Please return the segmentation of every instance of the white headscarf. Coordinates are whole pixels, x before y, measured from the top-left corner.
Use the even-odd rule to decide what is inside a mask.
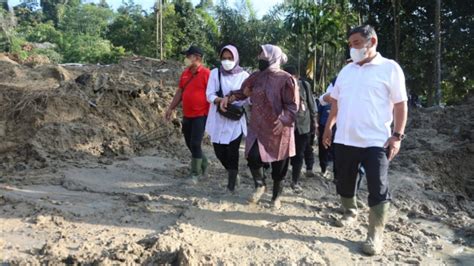
[[[287,55],[283,52],[281,48],[277,46],[269,44],[264,44],[266,45],[261,45],[261,47],[263,51],[263,57],[262,59],[269,61],[270,67],[269,65],[269,69],[276,70],[280,69],[280,65],[285,64],[288,60]]]

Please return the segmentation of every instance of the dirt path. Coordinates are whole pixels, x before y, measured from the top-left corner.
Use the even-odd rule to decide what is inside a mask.
[[[200,263],[245,265],[252,264],[328,264],[332,265],[401,263],[429,265],[450,264],[474,265],[472,230],[473,220],[464,209],[472,207],[472,202],[450,208],[440,193],[431,195],[421,190],[419,186],[431,179],[418,173],[392,172],[390,176],[396,200],[386,232],[386,251],[381,256],[369,257],[362,255],[359,247],[365,237],[368,209],[364,207],[359,226],[349,229],[334,228],[334,221],[340,214],[333,184],[320,178],[304,179],[304,194],[296,195],[286,188],[281,210],[275,211],[269,208],[270,194],[265,195],[263,203],[249,206],[246,201],[252,190],[252,181],[245,171],[237,195],[225,194],[225,172],[213,157],[210,178],[195,186],[189,185],[185,179],[187,164],[149,152],[149,155],[99,163],[83,162],[57,171],[30,173],[28,178],[17,176],[3,178],[0,189],[0,261],[14,263],[73,262],[88,263],[99,262],[104,264],[121,262],[136,263],[167,263],[196,264]],[[368,193],[363,188],[359,196],[364,199]]]

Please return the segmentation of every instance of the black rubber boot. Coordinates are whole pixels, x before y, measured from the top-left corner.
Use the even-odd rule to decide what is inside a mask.
[[[265,182],[265,178],[263,174],[263,169],[261,168],[259,169],[251,169],[251,173],[255,183],[255,189],[254,193],[250,196],[249,200],[249,203],[256,204],[261,198],[265,192],[266,185]]]
[[[227,187],[230,192],[234,192],[235,190],[236,182],[237,180],[238,170],[228,170],[228,183]]]
[[[282,193],[283,189],[281,182],[282,181],[274,181],[273,186],[272,207],[273,206],[274,209],[280,209],[281,207],[281,202],[280,197]]]
[[[302,165],[298,166],[293,166],[292,169],[292,182],[296,184],[297,184],[300,178],[302,169]]]
[[[265,178],[262,167],[259,169],[250,169],[255,185],[256,188],[264,186],[266,186],[265,182]]]

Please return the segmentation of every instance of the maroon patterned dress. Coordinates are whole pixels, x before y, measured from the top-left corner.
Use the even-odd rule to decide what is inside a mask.
[[[261,158],[263,162],[270,162],[283,160],[295,155],[294,127],[294,123],[299,103],[299,93],[296,87],[295,81],[291,75],[284,71],[280,70],[267,69],[265,71],[253,73],[242,85],[241,89],[232,93],[239,101],[247,98],[243,91],[247,88],[251,91],[250,100],[252,107],[249,126],[246,141],[246,157],[256,140],[258,141]],[[283,132],[278,135],[273,134],[274,122],[279,118],[284,126]]]

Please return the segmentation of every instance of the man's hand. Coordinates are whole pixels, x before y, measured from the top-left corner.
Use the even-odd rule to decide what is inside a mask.
[[[398,138],[391,136],[384,145],[384,149],[388,149],[387,156],[388,160],[391,161],[399,152],[401,145],[401,140],[398,139]]]
[[[332,129],[328,128],[327,127],[324,131],[323,137],[322,139],[322,143],[325,149],[328,149],[332,144],[332,136],[333,134]]]
[[[165,114],[165,119],[168,121],[170,121],[173,114],[174,110],[170,108],[168,108]]]
[[[276,135],[281,135],[281,134],[283,131],[284,126],[280,119],[277,119],[274,123],[273,134]]]
[[[227,107],[229,102],[229,97],[224,97],[220,102],[219,106],[221,110],[225,112],[227,111]]]

